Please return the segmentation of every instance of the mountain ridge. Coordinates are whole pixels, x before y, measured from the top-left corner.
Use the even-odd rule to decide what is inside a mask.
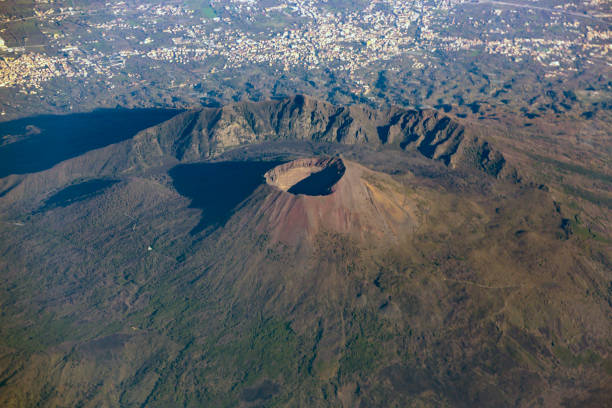
[[[73,175],[84,178],[104,175],[127,174],[166,165],[216,159],[233,149],[265,143],[290,142],[328,143],[349,146],[357,145],[380,150],[389,149],[416,154],[424,158],[442,163],[449,168],[480,172],[496,178],[507,179],[513,182],[521,180],[521,176],[504,155],[480,136],[473,135],[466,127],[435,110],[410,110],[395,107],[381,112],[359,105],[339,106],[301,95],[288,98],[260,102],[244,101],[217,108],[200,108],[181,112],[158,124],[140,131],[126,140],[94,150],[54,165],[51,172],[38,172],[28,176],[12,174],[0,180],[0,192],[6,203],[66,184]]]
[[[163,155],[170,155],[181,161],[214,158],[234,147],[265,141],[289,140],[369,145],[376,148],[391,148],[416,151],[428,158],[440,161],[453,168],[460,167],[477,169],[495,177],[517,178],[516,169],[507,162],[506,158],[487,141],[473,135],[461,124],[435,110],[409,110],[397,107],[380,112],[363,106],[337,106],[301,95],[290,98],[260,102],[241,102],[217,108],[204,108],[183,112],[160,125],[142,131],[134,138],[132,157],[135,163],[154,162],[154,158]]]

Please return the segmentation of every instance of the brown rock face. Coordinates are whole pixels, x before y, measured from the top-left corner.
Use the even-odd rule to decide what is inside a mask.
[[[386,237],[397,238],[411,231],[417,220],[415,199],[409,195],[403,187],[388,175],[372,171],[358,164],[338,158],[308,158],[294,161],[273,168],[265,176],[267,182],[273,189],[252,218],[258,222],[258,230],[267,232],[273,240],[294,244],[304,239],[312,240],[318,232],[325,230],[351,234],[357,237],[370,239]]]
[[[408,110],[395,107],[382,111],[376,111],[364,106],[336,106],[306,96],[299,95],[282,100],[255,102],[241,102],[218,108],[206,108],[184,112],[161,124],[140,133],[133,141],[130,154],[130,165],[137,167],[146,167],[159,164],[160,158],[171,156],[180,161],[189,161],[215,157],[235,147],[268,141],[307,141],[394,148],[409,151],[416,151],[428,158],[442,162],[451,167],[462,167],[478,169],[496,177],[506,177],[514,174],[515,169],[506,163],[505,157],[488,142],[472,134],[464,126],[439,112],[432,110]]]

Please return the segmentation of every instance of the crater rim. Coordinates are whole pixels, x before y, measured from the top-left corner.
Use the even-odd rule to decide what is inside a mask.
[[[304,158],[295,160],[282,164],[271,169],[264,175],[266,183],[278,189],[295,195],[322,196],[332,194],[337,183],[344,175],[346,168],[343,160],[339,157],[315,158]]]

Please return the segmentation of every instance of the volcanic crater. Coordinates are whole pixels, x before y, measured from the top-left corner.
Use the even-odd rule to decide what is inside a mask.
[[[278,166],[268,171],[265,175],[266,183],[279,189],[295,195],[324,196],[332,193],[337,182],[341,179],[345,172],[346,168],[341,158],[335,157],[331,158],[308,158],[295,160]]]

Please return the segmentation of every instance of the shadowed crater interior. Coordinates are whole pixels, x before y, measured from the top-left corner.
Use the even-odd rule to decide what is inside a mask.
[[[340,158],[311,158],[307,159],[299,159],[276,167],[265,174],[266,182],[271,185],[293,194],[300,194],[314,196],[318,196],[332,194],[334,185],[343,177],[345,170],[345,166]]]

